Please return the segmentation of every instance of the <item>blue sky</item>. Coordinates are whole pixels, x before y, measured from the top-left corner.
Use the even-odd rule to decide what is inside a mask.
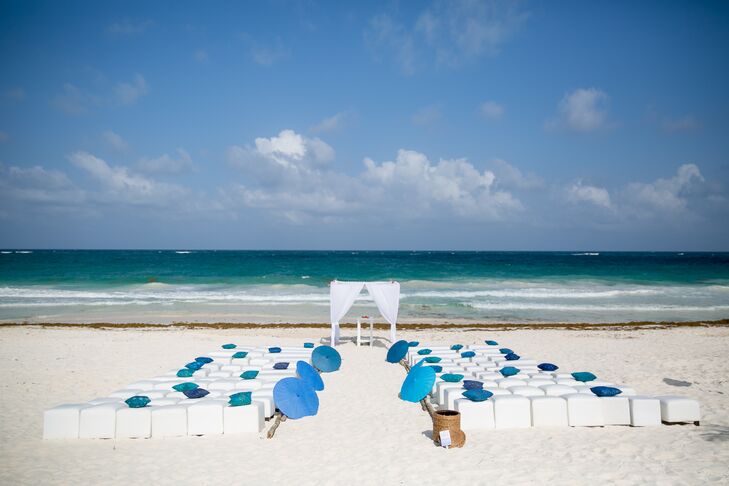
[[[729,94],[729,4],[722,2],[293,2],[2,2],[0,11],[0,247],[67,248],[478,249],[729,250]]]

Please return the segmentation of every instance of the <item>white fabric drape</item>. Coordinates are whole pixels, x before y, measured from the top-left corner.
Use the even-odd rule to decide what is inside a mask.
[[[362,290],[366,286],[370,295],[373,299],[383,317],[391,325],[390,336],[393,343],[396,338],[396,325],[399,307],[400,287],[399,282],[347,282],[333,281],[330,285],[330,302],[331,336],[331,343],[334,347],[338,342],[340,331],[339,321],[345,316]]]
[[[364,286],[364,282],[345,282],[333,281],[330,285],[330,316],[332,328],[331,331],[331,345],[334,346],[337,344],[339,336],[339,321],[344,317],[351,307]]]
[[[390,332],[391,341],[393,344],[396,340],[396,324],[398,315],[400,292],[400,286],[398,282],[367,282],[366,285],[369,293],[373,298],[382,316],[391,326]]]

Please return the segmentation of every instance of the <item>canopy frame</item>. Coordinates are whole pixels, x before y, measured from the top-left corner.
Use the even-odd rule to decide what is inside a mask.
[[[376,304],[381,315],[390,325],[390,338],[392,343],[396,341],[396,325],[399,309],[400,285],[397,281],[383,282],[346,282],[335,280],[330,283],[330,309],[331,331],[331,346],[337,346],[340,333],[340,321],[348,312],[361,292],[365,287]]]

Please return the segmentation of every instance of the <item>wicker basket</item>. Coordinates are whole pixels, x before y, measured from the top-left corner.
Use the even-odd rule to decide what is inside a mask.
[[[440,431],[447,430],[450,432],[451,440],[450,448],[460,448],[465,444],[466,436],[460,427],[460,414],[458,411],[446,410],[438,410],[433,415],[433,439],[436,445],[440,446]]]

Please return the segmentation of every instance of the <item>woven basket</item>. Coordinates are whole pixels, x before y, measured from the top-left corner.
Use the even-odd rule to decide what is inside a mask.
[[[438,410],[433,415],[433,439],[436,445],[440,446],[440,431],[447,430],[450,432],[451,440],[450,448],[461,448],[465,443],[466,437],[464,432],[460,429],[460,414],[458,411],[446,410]]]

